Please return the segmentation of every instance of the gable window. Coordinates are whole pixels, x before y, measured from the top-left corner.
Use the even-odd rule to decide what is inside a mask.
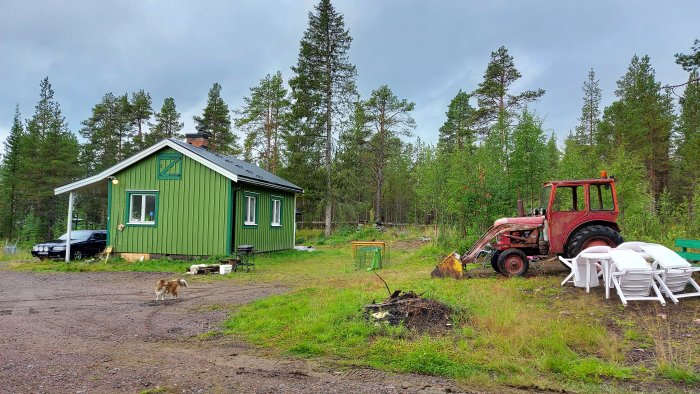
[[[182,175],[182,155],[175,153],[166,153],[158,155],[158,180],[177,180],[181,179]]]
[[[155,226],[157,217],[157,208],[158,192],[147,192],[135,191],[133,192],[127,192],[127,198],[128,224],[133,225],[146,225]]]
[[[245,213],[244,220],[244,225],[249,226],[257,226],[257,196],[253,194],[244,193],[244,209]]]
[[[276,197],[272,197],[271,202],[271,226],[281,226],[281,208],[282,202],[280,198]]]

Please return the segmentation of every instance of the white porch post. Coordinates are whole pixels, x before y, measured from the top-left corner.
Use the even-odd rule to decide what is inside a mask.
[[[71,252],[70,245],[72,225],[73,208],[74,196],[74,192],[71,191],[69,194],[68,217],[67,224],[67,231],[65,257],[65,261],[68,262],[70,261]]]

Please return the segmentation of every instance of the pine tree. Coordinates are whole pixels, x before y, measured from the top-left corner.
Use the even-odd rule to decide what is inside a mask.
[[[179,139],[185,137],[181,132],[185,124],[179,121],[181,115],[177,110],[175,102],[172,96],[164,99],[160,112],[154,114],[155,123],[149,123],[150,131],[145,137],[147,147],[161,140],[167,138],[172,138]]]
[[[145,128],[153,114],[152,101],[150,94],[142,90],[131,94],[130,109],[131,123],[134,128],[132,136],[134,147],[138,149],[142,149],[146,147],[145,138],[146,131]]]
[[[678,183],[680,187],[682,196],[690,200],[700,185],[700,180],[698,177],[700,174],[700,83],[698,71],[692,71],[689,75],[688,83],[686,86],[683,96],[680,101],[681,109],[677,130],[679,139],[677,152],[679,165],[679,179]]]
[[[5,237],[11,239],[15,238],[17,231],[17,225],[20,217],[19,196],[20,157],[22,140],[25,136],[20,113],[19,106],[17,105],[15,111],[13,122],[9,135],[4,143],[4,152],[2,164],[0,167],[0,237]]]
[[[269,171],[276,174],[281,164],[281,154],[282,150],[281,143],[282,128],[291,105],[287,91],[283,85],[282,73],[278,71],[275,75],[267,75],[260,82],[258,86],[252,87],[250,96],[244,98],[244,106],[234,112],[239,116],[235,119],[236,126],[243,129],[246,134],[244,149],[247,160],[253,160]]]
[[[106,93],[101,101],[93,107],[91,117],[82,122],[82,127],[78,133],[88,141],[82,146],[82,153],[81,157],[88,174],[93,174],[101,171],[127,158],[132,152],[132,144],[129,131],[131,126],[130,105],[127,94],[118,97],[111,93]]]
[[[336,219],[343,221],[369,221],[371,216],[373,190],[371,170],[367,164],[371,158],[371,154],[368,148],[369,140],[371,133],[362,102],[356,102],[350,121],[350,127],[340,135],[334,169],[334,182],[337,194],[335,198],[337,206]]]
[[[510,94],[510,87],[522,76],[516,68],[513,59],[505,47],[501,47],[496,51],[491,53],[491,59],[484,74],[483,80],[474,93],[478,100],[479,108],[479,118],[486,128],[491,141],[491,149],[497,149],[494,153],[498,157],[505,172],[509,174],[509,156],[512,149],[512,144],[510,140],[510,120],[514,114],[525,105],[538,99],[546,92],[542,89],[525,91],[518,94]]]
[[[588,156],[587,146],[582,145],[578,137],[571,133],[567,137],[564,141],[564,151],[558,168],[556,177],[559,179],[583,179],[593,177],[593,173],[596,169],[590,167],[587,160]]]
[[[296,120],[299,135],[291,135],[293,141],[288,142],[291,148],[294,144],[303,143],[311,146],[300,146],[300,151],[312,153],[306,158],[300,157],[296,158],[307,162],[321,157],[325,180],[324,190],[325,218],[325,235],[330,234],[332,222],[333,192],[332,178],[333,142],[335,135],[339,134],[339,126],[347,119],[357,95],[355,86],[356,70],[349,60],[348,53],[352,39],[345,28],[343,16],[336,11],[329,0],[321,0],[309,14],[309,25],[301,41],[297,65],[291,69],[296,74],[290,81],[294,103],[291,114]]]
[[[687,54],[679,54],[681,53],[675,55],[677,63],[682,66],[684,70],[689,72],[696,71],[700,68],[700,40],[695,39],[694,43],[691,49],[693,53]],[[696,75],[696,80],[698,78]]]
[[[380,215],[381,209],[382,190],[384,185],[385,175],[385,168],[390,157],[391,150],[401,146],[400,136],[411,136],[411,131],[415,126],[415,122],[409,113],[415,108],[415,104],[404,99],[399,99],[388,86],[384,85],[372,92],[371,97],[363,103],[366,119],[373,127],[373,134],[369,140],[369,148],[372,154],[370,163],[375,177],[374,208],[375,214]]]
[[[105,94],[100,102],[93,107],[89,118],[81,122],[82,128],[78,131],[86,140],[82,146],[80,155],[84,176],[92,175],[108,168],[129,157],[138,150],[145,147],[146,137],[144,124],[150,116],[144,115],[148,111],[136,107],[150,106],[150,95],[141,91],[133,94],[130,102],[128,94],[117,96],[111,93]],[[79,194],[76,203],[75,208],[88,223],[103,227],[107,216],[105,200],[99,196],[83,195]]]
[[[560,164],[561,157],[561,153],[558,148],[556,135],[553,131],[548,139],[547,146],[547,169],[546,173],[548,179],[556,179],[556,175]]]
[[[655,80],[655,71],[651,66],[649,56],[640,57],[634,55],[627,72],[617,83],[618,89],[614,92],[619,99],[604,111],[603,121],[599,128],[599,144],[610,148],[622,145],[627,152],[636,156],[645,164],[653,198],[657,201],[663,191],[667,189],[670,170],[670,138],[675,118],[671,97],[668,92],[663,92],[660,83]],[[608,160],[612,160],[614,156],[608,155]]]
[[[221,84],[214,83],[208,94],[208,98],[207,105],[204,110],[202,116],[194,116],[195,126],[196,130],[201,133],[207,133],[209,136],[209,142],[208,149],[226,155],[237,155],[241,153],[240,147],[238,145],[237,136],[231,131],[231,118],[228,106],[221,96]]]
[[[496,123],[501,128],[506,127],[508,117],[513,111],[517,111],[524,105],[540,98],[546,92],[542,89],[525,91],[518,94],[511,94],[509,90],[513,83],[522,76],[516,68],[512,56],[508,54],[507,49],[502,46],[496,51],[491,53],[491,59],[484,74],[484,79],[479,85],[475,92],[480,108],[480,117],[487,122]],[[503,129],[498,131],[503,133]]]
[[[475,125],[476,117],[476,112],[475,108],[471,106],[470,101],[471,96],[460,89],[456,96],[452,100],[449,105],[446,114],[447,119],[439,131],[439,145],[447,149],[452,149],[456,146],[458,150],[462,151],[466,149],[469,153],[473,151],[473,145],[476,140],[476,129]]]
[[[591,68],[588,74],[588,78],[584,83],[582,89],[584,93],[581,117],[579,119],[580,123],[576,128],[576,135],[580,143],[593,146],[594,142],[594,137],[597,133],[598,126],[601,120],[600,104],[602,94],[599,86],[599,82],[595,77],[595,71]]]
[[[548,164],[548,152],[545,134],[542,128],[542,122],[526,109],[520,114],[520,120],[513,133],[513,150],[511,158],[513,180],[510,182],[511,186],[520,193],[521,198],[533,209],[539,200],[540,189],[543,182],[547,180]]]
[[[38,235],[49,240],[57,232],[64,231],[56,225],[65,222],[66,196],[54,196],[53,192],[54,188],[74,180],[82,174],[78,160],[79,145],[76,137],[69,130],[58,104],[54,99],[54,92],[47,77],[40,84],[41,90],[39,100],[35,108],[35,113],[26,126],[27,133],[26,140],[22,144],[22,158],[20,162],[20,184],[22,199],[27,206],[27,211],[33,214],[38,222]]]

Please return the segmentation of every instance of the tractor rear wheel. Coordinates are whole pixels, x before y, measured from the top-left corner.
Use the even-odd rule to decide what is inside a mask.
[[[500,273],[500,271],[498,265],[498,259],[502,251],[498,250],[495,250],[491,257],[491,265],[495,272]]]
[[[622,243],[623,239],[620,233],[609,227],[601,225],[592,225],[578,230],[571,238],[566,248],[568,257],[575,257],[583,250],[592,246],[606,246],[615,247]]]
[[[498,272],[505,276],[523,276],[528,272],[529,264],[526,254],[518,249],[512,248],[501,252],[498,258]]]

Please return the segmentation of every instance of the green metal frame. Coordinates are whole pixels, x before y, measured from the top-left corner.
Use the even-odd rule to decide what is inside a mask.
[[[141,190],[130,190],[126,192],[125,215],[126,226],[141,227],[157,227],[158,223],[159,197],[159,191]],[[151,194],[155,195],[156,200],[155,202],[154,223],[130,223],[130,213],[131,195],[140,194],[146,195]]]
[[[157,156],[157,180],[180,180],[182,177],[182,154],[166,153],[162,153]],[[161,169],[161,162],[164,160],[170,160],[170,163],[166,167]],[[169,172],[175,167],[175,173]]]
[[[271,195],[270,198],[270,227],[274,229],[282,229],[283,227],[283,212],[282,214],[283,208],[283,204],[284,198],[280,196],[275,195]],[[273,225],[272,220],[274,216],[274,201],[279,201],[280,203],[280,223],[277,225]]]
[[[257,228],[259,223],[259,213],[260,193],[244,191],[242,193],[243,198],[242,199],[242,206],[243,212],[242,211],[243,228]],[[246,224],[246,212],[247,206],[246,197],[255,197],[255,224]]]

